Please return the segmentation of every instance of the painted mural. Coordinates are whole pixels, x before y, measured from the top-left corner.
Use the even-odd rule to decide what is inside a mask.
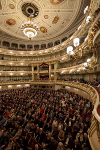
[[[16,23],[17,22],[13,19],[9,19],[5,22],[9,25],[15,25]]]
[[[48,30],[44,27],[41,27],[40,30],[42,33],[46,33],[47,31]]]

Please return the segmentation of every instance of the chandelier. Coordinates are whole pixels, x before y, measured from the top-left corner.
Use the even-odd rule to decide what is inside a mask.
[[[38,30],[39,32],[39,27],[35,24],[33,22],[32,18],[30,17],[29,16],[28,21],[24,22],[21,26],[21,30],[23,31],[24,35],[26,35],[30,40],[37,35]]]

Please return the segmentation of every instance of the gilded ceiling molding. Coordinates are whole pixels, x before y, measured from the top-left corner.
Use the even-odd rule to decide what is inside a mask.
[[[57,5],[63,2],[65,0],[50,0],[50,1],[53,5]]]

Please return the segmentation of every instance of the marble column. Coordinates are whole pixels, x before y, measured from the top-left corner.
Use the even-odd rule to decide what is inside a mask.
[[[34,65],[32,63],[32,82],[34,79]]]
[[[39,79],[39,64],[37,64],[37,79]]]
[[[57,78],[57,72],[56,74],[57,67],[57,63],[55,61],[54,66],[54,79],[56,82]]]

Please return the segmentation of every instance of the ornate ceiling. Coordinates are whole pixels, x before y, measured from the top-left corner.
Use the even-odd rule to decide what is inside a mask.
[[[0,5],[0,30],[11,36],[12,36],[23,39],[28,40],[21,30],[21,26],[24,21],[27,21],[27,16],[31,14],[32,16],[33,14],[33,19],[34,23],[38,25],[40,30],[38,32],[37,36],[32,39],[35,41],[44,40],[48,40],[53,38],[57,38],[57,36],[64,34],[71,28],[72,28],[72,24],[74,26],[79,19],[80,21],[82,17],[83,19],[83,9],[89,4],[90,0],[88,0],[88,2],[85,1],[87,0],[1,0]]]

